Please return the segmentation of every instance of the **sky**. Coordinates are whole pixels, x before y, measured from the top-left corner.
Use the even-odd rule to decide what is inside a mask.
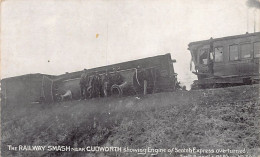
[[[197,77],[190,72],[190,62],[191,58],[190,53],[187,49],[190,42],[228,36],[254,32],[254,16],[256,19],[255,31],[260,31],[260,9],[248,8],[245,0],[163,0],[159,1],[155,0],[69,0],[4,0],[1,5],[1,77],[3,78],[32,73],[41,73],[55,75],[87,69],[136,59],[171,53],[172,58],[178,60],[174,65],[175,72],[178,73],[178,80],[184,85],[189,86]]]

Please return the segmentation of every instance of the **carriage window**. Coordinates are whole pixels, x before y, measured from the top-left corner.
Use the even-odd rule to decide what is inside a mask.
[[[210,50],[206,49],[201,49],[200,52],[201,52],[199,58],[199,63],[202,64],[207,64],[208,60],[208,51]]]
[[[241,58],[250,58],[251,56],[251,44],[249,43],[245,43],[247,44],[243,44],[239,45],[241,46]]]
[[[260,57],[260,42],[255,42],[254,45],[254,56],[256,57]]]
[[[223,47],[216,47],[215,50],[215,62],[223,62]]]
[[[233,45],[229,46],[230,59],[231,61],[238,60],[238,45]]]

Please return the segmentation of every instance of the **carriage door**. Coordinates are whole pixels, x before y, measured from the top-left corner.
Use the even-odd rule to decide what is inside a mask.
[[[216,75],[220,76],[224,75],[223,70],[225,67],[223,66],[225,66],[223,62],[224,61],[223,58],[223,47],[221,46],[217,47],[215,47],[214,50],[214,54],[213,59],[214,57],[214,62],[213,71],[214,75]]]
[[[203,48],[199,50],[198,60],[199,66],[198,72],[201,73],[205,73],[206,75],[209,71],[208,65],[208,61],[209,55],[208,57],[209,53],[209,48]]]
[[[253,54],[252,53],[253,47],[252,49],[252,44],[250,43],[240,43],[240,54],[241,62],[239,70],[240,75],[252,75],[253,73],[254,67],[254,63],[252,59]]]

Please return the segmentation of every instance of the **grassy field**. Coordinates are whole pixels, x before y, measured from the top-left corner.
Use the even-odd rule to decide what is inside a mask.
[[[260,133],[260,126],[259,85],[226,88],[190,91],[183,91],[167,93],[161,93],[138,97],[110,98],[95,99],[83,101],[74,101],[52,104],[32,104],[26,105],[2,106],[1,119],[2,142],[1,151],[3,157],[8,156],[24,156],[28,157],[43,156],[133,156],[138,156],[138,153],[129,153],[101,152],[97,153],[79,152],[20,151],[9,151],[7,145],[20,146],[18,145],[45,146],[64,145],[74,147],[99,146],[113,146],[134,148],[138,149],[150,147],[156,149],[186,148],[217,149],[221,148],[230,149],[246,149],[248,154],[259,155],[260,141],[259,137]],[[159,153],[158,156],[179,156],[180,154]],[[148,156],[152,154],[147,153],[140,156]]]

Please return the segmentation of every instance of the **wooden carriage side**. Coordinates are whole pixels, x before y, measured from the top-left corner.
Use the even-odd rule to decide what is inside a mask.
[[[16,105],[21,105],[33,103],[39,103],[42,101],[50,103],[53,102],[52,87],[52,80],[53,80],[55,76],[47,75],[37,73],[39,74],[30,74],[18,76],[7,78],[1,80],[1,103],[4,107],[5,105],[9,106]]]
[[[191,53],[193,61],[195,65],[195,71],[192,72],[198,76],[198,83],[206,85],[219,84],[242,84],[254,82],[259,80],[259,68],[260,46],[260,32],[255,32],[257,33],[253,33],[233,36],[207,40],[189,43],[189,49]]]

